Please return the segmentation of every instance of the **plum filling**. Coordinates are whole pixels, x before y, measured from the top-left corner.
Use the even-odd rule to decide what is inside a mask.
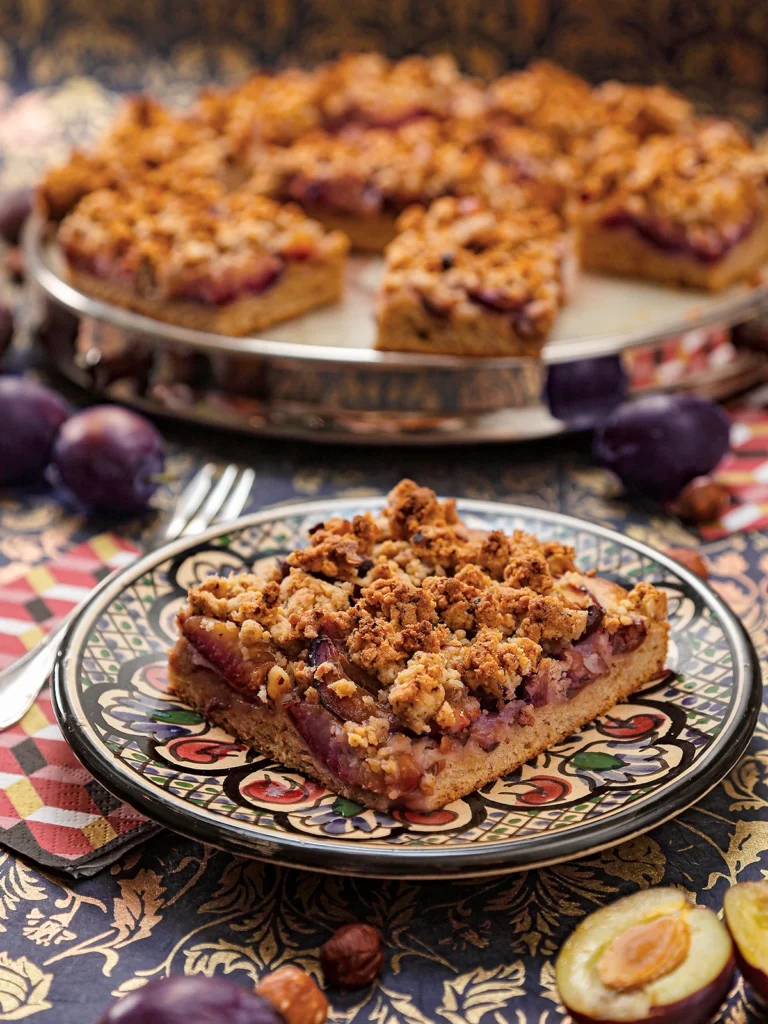
[[[325,708],[343,721],[352,721],[360,725],[372,717],[385,718],[392,727],[397,727],[395,716],[377,703],[375,696],[380,688],[377,682],[349,661],[339,645],[329,637],[320,635],[311,643],[309,651],[309,664],[316,669],[314,685]],[[346,684],[339,688],[336,683]]]
[[[535,302],[522,302],[515,300],[500,289],[480,288],[467,293],[468,298],[487,311],[508,317],[516,334],[523,338],[540,336],[543,329],[540,322],[528,311],[539,305]],[[439,319],[449,319],[453,305],[436,302],[433,298],[418,291],[418,297],[425,310],[431,315]],[[536,308],[536,312],[540,315],[540,308]]]
[[[306,207],[320,206],[329,208],[341,213],[365,217],[375,216],[380,212],[384,203],[384,198],[380,190],[366,180],[352,175],[340,175],[336,178],[324,180],[311,178],[301,173],[294,176],[287,187],[288,196]]]
[[[337,116],[326,116],[323,123],[326,131],[333,133],[344,133],[351,125],[375,128],[395,129],[425,117],[433,116],[434,112],[425,106],[417,106],[399,109],[372,111],[364,107],[355,105],[350,107],[345,111]]]
[[[607,672],[614,658],[636,650],[644,641],[648,629],[641,619],[621,627],[612,633],[600,628],[604,612],[596,603],[581,640],[544,659],[536,672],[521,680],[515,698],[502,703],[492,698],[478,698],[469,693],[454,702],[454,726],[445,732],[434,725],[431,734],[420,737],[409,731],[381,698],[379,681],[349,660],[342,638],[322,633],[310,644],[304,656],[314,672],[315,703],[300,698],[295,690],[281,691],[282,707],[316,760],[345,782],[393,798],[413,793],[426,775],[438,771],[446,756],[459,753],[470,739],[487,752],[496,748],[512,726],[530,722],[531,709],[571,699],[588,685]],[[209,666],[244,700],[263,707],[271,671],[275,666],[275,653],[268,642],[244,656],[235,627],[230,623],[190,616],[182,622],[183,633],[201,663]],[[373,719],[385,722],[387,772],[374,771],[366,760],[366,751],[350,744],[343,724],[365,725]]]
[[[65,248],[64,252],[68,263],[73,269],[132,288],[138,295],[148,298],[165,298],[218,306],[222,306],[246,295],[257,296],[266,292],[282,278],[287,265],[280,257],[269,254],[256,258],[247,266],[236,272],[214,276],[205,273],[182,280],[166,288],[159,280],[154,266],[145,259],[135,268],[122,265],[119,256],[110,256],[85,254],[71,248]],[[295,257],[300,260],[308,258],[306,254],[300,253]]]
[[[285,262],[277,256],[266,256],[240,272],[216,277],[208,276],[200,276],[180,284],[174,288],[172,298],[218,306],[225,305],[245,295],[258,296],[263,294],[276,284],[282,277],[286,268]]]
[[[426,762],[422,759],[420,764],[416,755],[423,751],[424,743],[413,745],[413,754],[408,749],[392,750],[389,760],[393,769],[386,775],[373,771],[348,743],[342,728],[341,720],[324,707],[299,701],[286,703],[285,708],[302,738],[316,759],[333,773],[350,785],[362,787],[384,795],[389,795],[392,790],[402,794],[408,794],[417,788],[424,774]],[[408,742],[405,737],[399,737],[403,748]]]
[[[682,225],[677,225],[658,217],[641,217],[621,208],[609,214],[600,221],[603,227],[615,229],[629,227],[647,242],[664,252],[689,256],[703,263],[716,263],[722,259],[753,230],[757,218],[753,216],[740,223],[725,229],[712,228],[707,231],[700,231],[694,239]]]

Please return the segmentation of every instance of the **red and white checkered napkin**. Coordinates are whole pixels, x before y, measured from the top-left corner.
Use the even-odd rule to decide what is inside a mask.
[[[707,541],[718,539],[745,530],[768,530],[768,409],[740,409],[731,411],[734,424],[732,432],[732,449],[719,466],[714,474],[715,478],[727,487],[731,496],[731,504],[718,522],[700,527],[700,532],[703,539]]]
[[[0,733],[0,843],[39,864],[79,875],[91,875],[118,858],[129,847],[150,835],[158,828],[108,792],[82,767],[64,740],[56,724],[47,688],[21,722]],[[68,550],[65,554],[0,585],[0,667],[5,667],[31,647],[108,574],[128,562],[136,549],[123,539],[105,533]]]

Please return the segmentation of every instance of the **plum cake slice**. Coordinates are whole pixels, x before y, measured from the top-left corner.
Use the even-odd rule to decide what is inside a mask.
[[[179,638],[169,657],[173,690],[206,717],[280,763],[314,777],[335,792],[375,808],[435,809],[513,770],[628,697],[664,668],[668,633],[665,596],[645,581],[628,592],[614,582],[576,570],[573,549],[517,531],[513,535],[469,529],[459,520],[453,501],[440,501],[430,490],[405,479],[394,489],[382,514],[330,520],[311,529],[308,545],[264,573],[214,577],[193,588],[178,618]]]
[[[571,262],[569,241],[559,214],[539,208],[491,208],[475,197],[439,199],[426,211],[417,206],[405,212],[398,222],[401,233],[387,248],[386,271],[378,297],[378,349],[476,356],[538,356],[565,296]]]
[[[294,204],[284,205],[240,189],[226,194],[221,184],[207,179],[169,185],[146,180],[114,189],[104,189],[86,196],[62,222],[57,236],[73,283],[86,293],[155,318],[196,329],[230,335],[246,335],[340,299],[348,242],[341,232],[327,232]]]
[[[678,134],[653,136],[638,147],[625,145],[607,149],[587,170],[569,212],[576,229],[577,250],[582,268],[601,272],[636,276],[714,291],[754,274],[768,258],[768,157],[755,151],[736,126],[727,122],[704,122]]]
[[[521,203],[536,201],[555,205],[564,199],[564,186],[557,176],[545,168],[543,159],[535,163],[510,159],[504,154],[491,159],[472,128],[464,132],[456,122],[448,125],[432,120],[417,120],[393,129],[350,126],[337,135],[321,131],[309,133],[290,147],[264,147],[248,185],[253,191],[280,200],[298,202],[307,213],[330,229],[344,230],[355,249],[381,252],[397,234],[397,217],[412,204],[426,205],[445,195],[513,196]]]

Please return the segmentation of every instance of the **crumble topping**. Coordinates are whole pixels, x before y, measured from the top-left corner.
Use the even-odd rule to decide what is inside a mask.
[[[534,62],[524,70],[508,74],[496,80],[489,88],[490,109],[493,113],[530,128],[548,133],[566,152],[574,139],[585,137],[600,127],[606,121],[605,108],[593,95],[592,89],[586,81],[551,62],[541,60]]]
[[[633,85],[611,80],[603,83],[594,90],[593,96],[605,109],[607,121],[623,128],[637,137],[644,138],[656,134],[668,134],[689,127],[694,117],[693,105],[681,94],[665,86],[647,86]]]
[[[414,119],[426,116],[441,118],[454,117],[470,118],[482,115],[485,105],[485,96],[482,84],[461,74],[454,59],[447,54],[433,57],[414,56],[392,63],[378,53],[344,54],[338,61],[319,70],[322,94],[321,106],[325,125],[330,127],[357,122],[365,125],[395,127]]]
[[[407,210],[397,224],[401,233],[387,248],[387,268],[380,294],[380,311],[393,302],[420,304],[435,316],[467,321],[490,312],[508,315],[516,333],[525,337],[543,337],[550,328],[563,298],[563,267],[569,247],[560,216],[548,210],[507,206],[495,210],[474,197],[439,199],[426,212],[420,206]]]
[[[258,699],[270,701],[307,704],[323,714],[328,707],[342,718],[339,734],[349,747],[360,751],[371,771],[402,773],[408,737],[476,737],[483,743],[496,715],[512,715],[523,724],[530,721],[530,708],[605,671],[606,657],[636,648],[645,636],[648,621],[665,617],[665,597],[645,582],[628,592],[609,581],[582,575],[575,567],[573,550],[559,541],[542,542],[525,532],[476,531],[459,521],[454,501],[440,501],[432,491],[406,479],[393,490],[381,515],[329,520],[312,528],[307,547],[288,556],[285,568],[265,576],[246,573],[210,579],[192,588],[179,619],[183,634],[199,645],[201,632],[219,631],[241,650],[255,673],[252,685],[238,676],[238,688]]]
[[[350,127],[337,135],[317,131],[301,138],[290,148],[268,148],[261,154],[249,184],[252,190],[278,198],[295,200],[309,207],[324,206],[339,212],[365,217],[386,213],[395,214],[413,202],[428,202],[443,195],[475,193],[485,195],[498,192],[523,193],[527,187],[533,193],[538,186],[548,194],[557,188],[541,171],[542,185],[537,181],[527,184],[519,171],[491,159],[482,145],[446,135],[446,128],[433,120],[420,120],[395,129]]]
[[[295,205],[280,205],[264,197],[240,190],[227,194],[216,181],[190,179],[171,188],[154,181],[97,191],[84,198],[62,223],[58,238],[72,266],[104,276],[132,280],[135,289],[145,295],[182,298],[219,303],[230,301],[241,292],[262,292],[279,278],[287,260],[326,260],[344,255],[349,244],[341,232],[327,232]]]
[[[670,136],[655,136],[636,149],[619,145],[608,149],[591,164],[581,185],[581,195],[572,212],[575,219],[597,220],[608,225],[637,224],[668,248],[685,245],[705,255],[721,256],[724,243],[733,243],[745,234],[764,212],[768,201],[768,158],[753,151],[747,139],[733,124],[717,121],[700,123],[694,130]]]
[[[318,73],[292,68],[276,74],[256,73],[232,89],[207,89],[200,94],[194,110],[195,118],[229,140],[235,152],[247,160],[252,157],[254,148],[262,144],[287,145],[321,125],[321,79]]]
[[[489,92],[491,110],[496,116],[541,133],[558,145],[564,153],[609,125],[620,127],[632,134],[636,141],[657,134],[673,133],[687,127],[693,119],[693,106],[680,94],[666,87],[630,85],[610,80],[595,88],[578,76],[549,61],[535,61],[524,70],[503,76],[491,85]]]
[[[93,152],[74,151],[67,164],[50,169],[40,185],[40,199],[47,213],[56,220],[62,218],[84,197],[100,189],[117,187],[120,182],[142,179],[153,172],[166,173],[169,182],[176,181],[183,186],[187,176],[167,170],[183,157],[186,174],[196,166],[197,174],[214,177],[222,173],[228,158],[227,146],[210,128],[195,119],[174,114],[157,102],[145,96],[136,96],[124,101],[115,123]]]

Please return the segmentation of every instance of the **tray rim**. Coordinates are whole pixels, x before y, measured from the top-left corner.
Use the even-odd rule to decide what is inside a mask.
[[[267,358],[278,365],[298,360],[309,364],[352,365],[375,371],[441,369],[465,372],[469,369],[490,369],[526,365],[550,365],[617,353],[650,344],[694,330],[714,326],[729,327],[754,317],[768,302],[768,276],[757,286],[744,285],[743,291],[727,300],[713,301],[706,311],[683,322],[673,321],[645,331],[641,329],[614,336],[608,335],[551,342],[543,347],[541,360],[531,357],[465,357],[377,351],[373,349],[306,344],[229,336],[195,330],[168,323],[93,298],[75,288],[52,269],[44,253],[51,244],[45,237],[51,226],[37,211],[28,220],[23,231],[23,246],[27,272],[48,296],[78,315],[90,317],[171,345],[183,345],[202,352]]]
[[[194,538],[183,538],[148,553],[101,583],[69,627],[59,649],[53,675],[52,702],[61,731],[81,762],[106,788],[156,822],[181,834],[227,851],[296,868],[358,876],[420,880],[492,876],[544,867],[591,854],[642,834],[670,820],[702,799],[731,771],[749,745],[762,705],[762,671],[752,640],[736,615],[710,586],[667,554],[607,527],[563,513],[498,501],[457,498],[459,510],[536,516],[550,523],[582,529],[653,559],[691,586],[715,615],[730,643],[734,661],[734,678],[741,678],[740,697],[718,739],[720,751],[668,790],[660,801],[651,801],[638,811],[633,804],[604,821],[547,837],[548,856],[530,858],[529,851],[541,842],[536,837],[517,841],[506,849],[502,843],[447,851],[428,848],[406,851],[396,847],[371,849],[362,845],[330,848],[317,839],[284,834],[278,839],[244,834],[231,820],[212,822],[195,808],[127,773],[119,771],[103,749],[87,740],[73,696],[72,671],[77,668],[82,642],[94,615],[119,593],[128,582],[159,563],[235,529],[243,529],[286,515],[315,515],[361,506],[380,508],[386,499],[344,497],[292,503],[260,510],[227,524],[218,524]]]

